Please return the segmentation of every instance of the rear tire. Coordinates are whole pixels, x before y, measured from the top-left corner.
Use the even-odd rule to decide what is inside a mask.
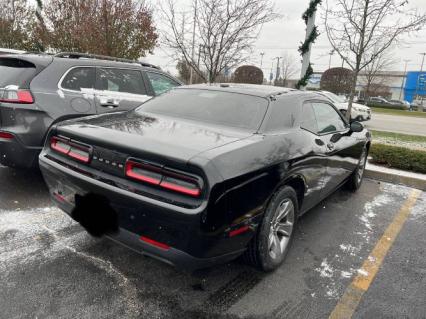
[[[368,149],[367,146],[364,146],[359,162],[357,166],[357,167],[348,180],[346,184],[347,188],[352,191],[357,191],[360,187],[362,183],[364,175],[366,162],[367,162],[368,153]]]
[[[244,261],[252,265],[261,270],[266,272],[274,270],[282,264],[291,246],[294,235],[295,226],[297,222],[298,210],[298,204],[297,195],[293,188],[287,186],[283,186],[274,193],[265,211],[261,222],[254,237],[249,244],[247,250],[243,256]]]

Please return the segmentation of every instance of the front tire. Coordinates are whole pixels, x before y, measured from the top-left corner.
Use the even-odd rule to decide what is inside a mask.
[[[298,204],[296,192],[290,186],[284,186],[274,193],[265,211],[264,216],[255,236],[249,244],[248,248],[243,257],[250,264],[266,272],[274,270],[282,264],[290,248],[294,235],[294,231],[297,220],[298,212]]]
[[[355,191],[359,189],[362,183],[364,175],[366,162],[367,162],[368,152],[368,147],[364,146],[359,162],[355,170],[350,177],[347,182],[347,188],[350,190]]]

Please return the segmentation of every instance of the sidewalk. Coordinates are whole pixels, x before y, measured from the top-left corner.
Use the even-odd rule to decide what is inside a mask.
[[[396,184],[400,184],[426,191],[426,175],[418,173],[404,171],[385,167],[367,163],[365,173],[365,177],[378,180],[392,183]]]

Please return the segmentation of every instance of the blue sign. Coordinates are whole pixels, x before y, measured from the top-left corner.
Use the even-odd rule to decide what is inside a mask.
[[[321,81],[321,76],[323,75],[319,74],[312,74],[310,78],[309,77],[308,81],[310,84],[314,84],[315,85],[320,83]]]
[[[416,92],[418,96],[419,95],[426,96],[426,71],[424,72],[408,72],[406,78],[404,90],[404,94],[405,100],[411,103],[415,98]]]
[[[273,79],[273,74],[271,71],[269,79],[271,82]]]
[[[421,90],[425,90],[426,84],[426,74],[422,74],[420,75],[419,76],[418,84],[419,88],[417,89]]]

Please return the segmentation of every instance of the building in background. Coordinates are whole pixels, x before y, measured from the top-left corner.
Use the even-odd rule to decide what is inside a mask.
[[[426,98],[426,72],[407,72],[406,77],[404,72],[396,71],[385,71],[377,74],[376,82],[382,83],[381,84],[382,89],[377,91],[377,95],[388,99],[401,100],[405,100],[411,103],[415,98],[416,95],[422,97],[422,96]],[[312,90],[319,90],[320,88],[321,79],[323,72],[314,72],[308,83],[307,89]],[[366,75],[361,73],[358,79],[356,89],[358,98],[364,98],[365,94],[366,80]]]
[[[416,96],[425,98],[426,96],[426,72],[409,72],[408,71],[407,76],[405,83],[404,90],[405,101],[406,100],[411,103],[412,102],[416,99]]]

